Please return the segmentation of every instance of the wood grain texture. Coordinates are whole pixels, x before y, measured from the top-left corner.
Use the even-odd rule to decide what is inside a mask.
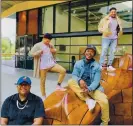
[[[132,90],[131,88],[133,87],[132,80],[132,72],[131,68],[130,70],[127,68],[131,67],[131,63],[130,65],[132,55],[127,54],[120,58],[120,68],[119,68],[114,72],[107,72],[107,70],[103,70],[101,79],[100,83],[104,88],[106,95],[107,95],[111,105],[110,110],[111,111],[110,118],[110,123],[113,124],[117,125],[124,124],[131,124],[132,120],[132,107],[132,100],[131,102],[132,96]],[[56,91],[51,94],[47,98],[44,102],[45,107],[46,115],[48,119],[52,119],[52,124],[56,125],[57,124],[65,125],[66,124],[84,125],[85,124],[97,124],[95,123],[98,117],[100,117],[100,111],[101,109],[98,103],[97,103],[95,108],[93,112],[89,112],[89,110],[87,106],[84,101],[81,101],[76,95],[69,87],[64,87],[68,89],[64,92],[60,91]],[[130,102],[126,103],[126,98],[130,99]],[[129,60],[127,64],[127,61],[124,60]]]

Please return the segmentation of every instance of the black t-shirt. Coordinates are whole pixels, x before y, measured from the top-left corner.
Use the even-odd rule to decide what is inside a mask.
[[[30,92],[27,98],[28,101],[25,107],[23,108],[25,109],[19,109],[24,107],[23,106],[19,108],[17,106],[17,102],[19,99],[18,94],[19,93],[15,94],[7,98],[4,102],[2,106],[1,113],[1,117],[6,118],[8,118],[8,125],[29,125],[33,124],[34,120],[34,118],[45,117],[44,105],[43,102],[40,97],[37,96],[31,93]]]

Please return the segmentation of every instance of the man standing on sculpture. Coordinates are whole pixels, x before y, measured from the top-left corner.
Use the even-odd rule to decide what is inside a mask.
[[[107,70],[109,71],[113,71],[116,70],[116,69],[112,67],[112,65],[114,58],[114,53],[115,53],[118,42],[118,38],[121,33],[122,35],[122,28],[120,19],[117,15],[117,11],[116,8],[112,7],[110,10],[109,15],[106,16],[102,19],[101,20],[98,27],[98,31],[102,33],[102,50],[100,60],[100,64],[103,68],[105,65],[105,58],[108,52],[108,49],[110,49],[109,54],[107,66]]]
[[[109,105],[108,101],[107,96],[103,93],[104,91],[103,87],[100,85],[101,71],[100,65],[94,60],[94,56],[96,55],[96,50],[95,46],[91,45],[88,45],[84,52],[85,58],[76,62],[74,66],[74,69],[72,73],[72,79],[69,80],[68,83],[69,86],[76,94],[81,100],[86,101],[87,106],[88,104],[89,111],[91,111],[94,109],[96,102],[96,101],[100,104],[101,108],[101,112],[102,116],[101,117],[102,123],[103,125],[107,125],[109,121]],[[94,99],[96,100],[93,100]]]
[[[56,50],[50,42],[52,38],[52,35],[48,33],[45,33],[42,42],[40,42],[34,45],[34,46],[29,53],[29,55],[30,55],[34,57],[34,77],[39,77],[40,74],[40,86],[43,99],[44,101],[46,98],[45,85],[46,75],[48,71],[58,72],[59,74],[58,82],[57,85],[56,89],[59,90],[65,91],[66,89],[65,90],[62,86],[61,88],[61,84],[65,76],[66,71],[63,67],[56,63],[56,62],[53,56],[56,52]]]

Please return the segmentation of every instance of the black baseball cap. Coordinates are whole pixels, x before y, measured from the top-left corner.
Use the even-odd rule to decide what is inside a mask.
[[[87,46],[84,53],[85,53],[87,49],[93,49],[95,53],[94,56],[96,55],[96,47],[93,45],[87,45]]]
[[[45,33],[43,37],[44,38],[50,39],[51,40],[52,39],[52,35],[49,33]]]

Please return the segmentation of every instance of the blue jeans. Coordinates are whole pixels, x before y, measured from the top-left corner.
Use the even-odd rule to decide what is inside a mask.
[[[108,52],[108,48],[109,50],[109,54],[108,61],[107,65],[112,65],[114,58],[114,54],[116,50],[117,43],[117,39],[114,39],[102,38],[102,52],[100,58],[100,65],[104,65],[105,63],[105,59]]]

